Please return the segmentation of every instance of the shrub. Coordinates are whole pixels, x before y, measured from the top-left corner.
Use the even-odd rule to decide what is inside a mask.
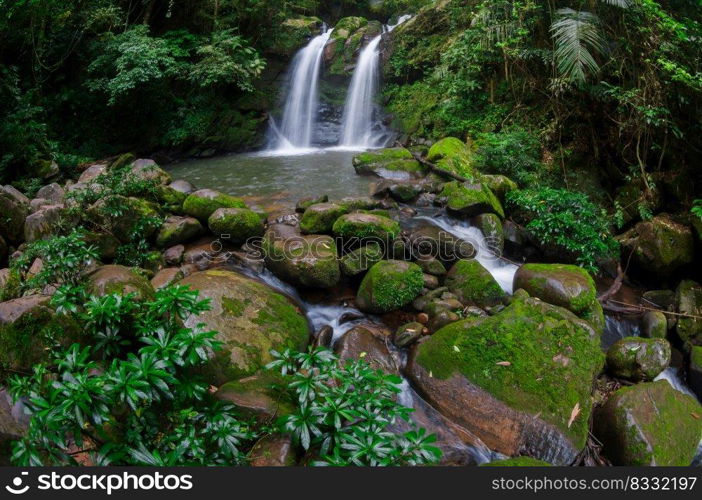
[[[514,128],[496,133],[488,133],[482,134],[477,138],[476,166],[481,172],[493,174],[502,174],[524,185],[531,183],[538,177],[541,165],[540,157],[541,155],[539,138],[533,133],[521,128]]]

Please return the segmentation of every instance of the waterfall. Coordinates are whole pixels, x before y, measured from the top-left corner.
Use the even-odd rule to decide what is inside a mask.
[[[353,74],[346,101],[342,122],[342,134],[340,144],[343,147],[368,149],[380,146],[382,135],[374,132],[377,111],[376,98],[379,85],[379,64],[380,54],[379,45],[383,34],[374,37],[360,53],[355,70]],[[407,20],[412,16],[407,15],[399,17],[397,24],[384,26],[385,33],[391,31],[400,24]]]
[[[271,120],[270,132],[272,139],[272,149],[282,151],[306,148],[311,148],[319,103],[318,92],[319,80],[323,51],[332,31],[325,28],[325,32],[311,40],[306,47],[297,52],[292,62],[290,72],[290,85],[280,126],[276,126],[275,122]]]

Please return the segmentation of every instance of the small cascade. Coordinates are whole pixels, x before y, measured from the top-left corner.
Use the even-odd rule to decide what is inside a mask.
[[[294,152],[295,150],[311,148],[313,141],[313,134],[317,117],[319,102],[318,89],[323,50],[332,32],[325,27],[324,33],[312,39],[308,44],[296,54],[290,68],[289,90],[285,103],[282,119],[279,126],[271,119],[269,133],[271,149],[281,152]]]
[[[382,146],[386,135],[381,129],[382,125],[378,120],[379,110],[376,101],[380,78],[379,71],[380,53],[379,46],[382,38],[382,34],[374,38],[360,53],[348,92],[342,122],[342,131],[340,146],[347,148],[369,149]],[[397,24],[385,26],[384,32],[391,31],[400,24],[412,17],[406,14],[398,19]]]

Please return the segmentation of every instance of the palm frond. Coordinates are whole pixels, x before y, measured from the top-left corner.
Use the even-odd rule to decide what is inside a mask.
[[[633,0],[599,0],[606,4],[625,9],[631,6]]]
[[[599,66],[593,56],[593,52],[602,54],[605,50],[605,41],[600,30],[598,17],[592,13],[565,8],[557,11],[556,17],[550,28],[555,47],[555,55],[556,65],[559,75],[572,82],[581,83],[585,81],[588,74],[594,74],[599,70]]]

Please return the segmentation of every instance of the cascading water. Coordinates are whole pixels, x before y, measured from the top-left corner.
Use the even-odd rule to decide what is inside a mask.
[[[297,149],[309,149],[312,144],[319,103],[318,89],[323,50],[332,33],[325,28],[325,32],[311,40],[308,45],[299,51],[295,56],[292,63],[290,73],[290,88],[286,99],[280,126],[276,126],[275,122],[271,119],[270,132],[272,149],[280,151],[289,151]]]
[[[378,109],[376,98],[379,86],[379,67],[380,53],[379,46],[382,38],[382,34],[374,38],[360,53],[347,96],[342,122],[342,131],[340,146],[350,148],[367,149],[382,146],[383,134],[376,133]],[[387,26],[383,29],[388,32],[407,20],[412,16],[406,15],[399,18],[397,24]]]

